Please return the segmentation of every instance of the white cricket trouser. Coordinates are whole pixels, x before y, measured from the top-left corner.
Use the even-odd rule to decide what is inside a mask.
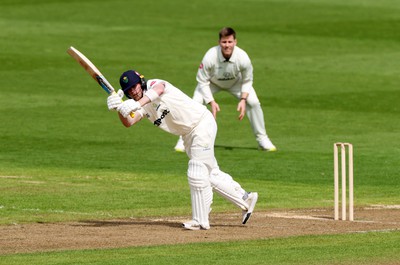
[[[261,107],[261,104],[253,87],[249,90],[249,95],[246,102],[246,114],[250,122],[252,129],[257,141],[259,141],[264,138],[268,137],[266,131],[263,111]],[[242,82],[239,80],[232,88],[228,89],[224,89],[217,86],[211,83],[210,82],[210,87],[212,94],[217,93],[221,91],[225,91],[229,93],[235,97],[239,100],[241,97],[241,88]],[[204,104],[203,96],[199,90],[199,87],[197,86],[194,92],[193,99],[198,102]]]
[[[182,136],[186,152],[190,160],[199,161],[203,163],[207,168],[210,171],[218,166],[216,159],[214,155],[214,145],[217,132],[217,125],[215,120],[211,112],[207,111],[204,114],[202,119],[198,125],[188,134]]]
[[[217,124],[211,112],[207,111],[202,120],[191,133],[183,136],[184,143],[186,152],[190,160],[201,162],[207,167],[211,185],[214,190],[237,206],[245,210],[246,210],[248,206],[246,202],[244,202],[243,197],[245,194],[245,190],[241,188],[240,184],[235,181],[230,175],[220,170],[214,154],[214,145],[217,132]]]

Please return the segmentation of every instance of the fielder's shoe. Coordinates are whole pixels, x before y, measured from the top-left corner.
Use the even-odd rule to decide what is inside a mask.
[[[185,152],[184,142],[183,141],[182,137],[179,137],[179,139],[174,148],[176,152]]]
[[[264,138],[258,142],[260,149],[264,151],[271,151],[269,152],[277,151],[277,149],[272,143],[268,137],[266,137]]]
[[[201,230],[206,230],[210,229],[210,228],[209,224],[208,226],[204,226],[200,225],[197,221],[193,220],[186,222],[182,224],[182,226],[184,229],[191,230],[198,230],[203,229]]]
[[[246,223],[249,219],[254,209],[258,199],[258,193],[256,192],[252,192],[248,193],[248,196],[245,201],[249,206],[248,210],[242,212],[243,214],[243,219],[242,224],[246,224]]]

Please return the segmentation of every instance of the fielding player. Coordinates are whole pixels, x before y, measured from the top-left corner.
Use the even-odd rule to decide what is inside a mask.
[[[249,119],[254,134],[260,148],[267,151],[275,151],[277,150],[270,140],[266,132],[263,112],[261,106],[260,102],[253,87],[253,68],[249,57],[246,52],[237,46],[236,33],[232,28],[226,27],[219,32],[219,45],[209,49],[203,58],[198,70],[196,78],[198,83],[194,93],[193,99],[198,102],[205,103],[210,105],[211,111],[215,118],[220,109],[212,94],[222,91],[228,92],[239,100],[237,107],[239,114],[239,120],[243,119],[246,113]],[[183,139],[180,137],[175,147],[176,151],[183,151]]]
[[[117,110],[121,121],[126,127],[130,127],[144,118],[148,119],[157,127],[175,135],[181,135],[185,144],[185,150],[189,158],[187,175],[190,188],[192,209],[192,220],[183,224],[183,228],[192,230],[209,229],[209,213],[214,191],[242,209],[243,213],[242,223],[246,224],[254,208],[259,195],[255,192],[247,192],[229,175],[220,170],[214,154],[214,143],[217,131],[217,127],[214,117],[206,107],[187,96],[183,92],[166,81],[158,79],[145,80],[143,76],[133,70],[128,70],[121,75],[120,80],[121,90],[108,97],[107,102],[109,110]],[[122,101],[124,93],[129,100]],[[129,116],[134,111],[134,117]]]

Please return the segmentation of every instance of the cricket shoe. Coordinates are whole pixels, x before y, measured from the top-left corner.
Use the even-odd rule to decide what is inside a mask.
[[[183,137],[179,137],[179,139],[174,148],[176,152],[185,152],[184,142],[182,138]]]
[[[248,193],[248,196],[245,201],[249,206],[247,211],[243,211],[243,219],[242,224],[246,224],[250,217],[254,209],[258,199],[258,193],[256,192],[252,192]]]
[[[201,230],[199,229],[205,230],[209,230],[210,228],[210,226],[209,225],[205,226],[201,225],[196,221],[195,220],[191,220],[191,221],[186,222],[182,224],[182,228],[189,230]]]
[[[268,137],[266,137],[264,138],[259,141],[258,140],[259,147],[261,150],[265,151],[274,152],[272,151],[277,151],[277,149],[272,143]]]

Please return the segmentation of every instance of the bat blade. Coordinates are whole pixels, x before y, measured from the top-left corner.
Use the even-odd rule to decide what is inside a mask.
[[[111,94],[115,92],[115,90],[105,77],[102,74],[96,66],[83,54],[79,51],[73,47],[71,46],[67,51],[67,53],[77,61],[102,88],[109,94]]]
[[[116,93],[114,88],[102,74],[96,66],[83,54],[75,48],[71,46],[72,47],[68,48],[67,53],[76,60],[97,83],[109,94],[111,94]],[[133,111],[130,115],[133,119],[135,115]]]

